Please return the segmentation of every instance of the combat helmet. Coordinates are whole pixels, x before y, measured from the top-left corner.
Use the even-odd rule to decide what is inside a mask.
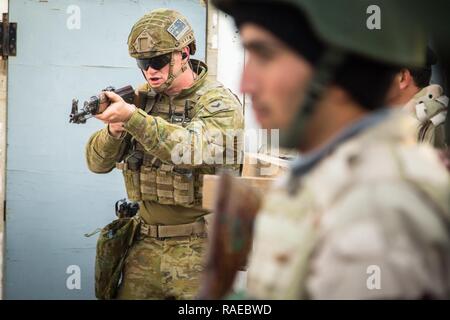
[[[257,6],[262,3],[269,4],[287,4],[298,9],[307,20],[319,39],[326,45],[325,51],[320,59],[304,101],[296,116],[292,121],[289,130],[280,132],[280,145],[284,147],[298,147],[298,140],[303,137],[302,133],[306,123],[313,112],[318,99],[322,95],[324,90],[331,82],[336,71],[343,63],[347,54],[355,54],[387,64],[404,67],[422,67],[425,61],[426,36],[421,24],[410,17],[405,9],[406,1],[378,0],[344,0],[340,1],[314,0],[212,0],[218,8],[231,15],[237,11],[241,5],[247,4]],[[379,10],[381,17],[381,28],[371,28],[367,23],[371,10]]]
[[[190,50],[190,54],[195,54],[196,50],[196,44],[194,34],[192,27],[185,17],[177,11],[169,9],[162,8],[153,10],[143,16],[133,25],[128,38],[128,49],[130,56],[136,59],[148,59],[167,54],[172,54],[170,64],[169,76],[165,84],[159,89],[162,91],[168,88],[176,77],[184,71],[185,71],[187,66],[185,64],[175,75],[173,71],[173,53],[181,50],[188,46]]]

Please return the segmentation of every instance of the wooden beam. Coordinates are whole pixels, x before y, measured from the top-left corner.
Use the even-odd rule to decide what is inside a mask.
[[[218,45],[218,10],[211,4],[210,0],[206,1],[207,11],[207,23],[206,38],[207,42],[206,51],[206,62],[208,66],[208,77],[211,80],[217,80],[217,67]]]

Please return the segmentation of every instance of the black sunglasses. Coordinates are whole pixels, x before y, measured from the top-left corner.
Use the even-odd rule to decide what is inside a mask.
[[[169,63],[170,63],[171,59],[171,53],[170,53],[158,56],[147,59],[136,59],[138,67],[143,70],[145,71],[150,67],[155,70],[159,70],[161,69]]]

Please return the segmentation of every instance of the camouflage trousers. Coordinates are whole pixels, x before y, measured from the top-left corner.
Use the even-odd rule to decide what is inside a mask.
[[[122,281],[119,288],[117,299],[192,299],[196,296],[200,283],[200,277],[204,268],[204,257],[206,250],[207,238],[204,236],[198,236],[194,235],[189,237],[183,237],[159,239],[155,238],[147,237],[137,241],[130,250],[125,262]]]

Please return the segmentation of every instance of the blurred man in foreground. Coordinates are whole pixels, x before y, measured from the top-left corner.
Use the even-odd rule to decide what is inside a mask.
[[[236,269],[248,258],[248,287],[243,296],[262,299],[285,299],[448,298],[450,291],[450,234],[450,188],[448,175],[433,149],[427,145],[417,145],[413,118],[383,107],[398,72],[404,67],[415,68],[424,64],[425,38],[418,25],[414,24],[397,2],[375,1],[377,7],[383,14],[382,27],[376,30],[369,28],[367,11],[374,1],[324,2],[315,0],[267,1],[214,0],[215,5],[235,18],[248,57],[242,80],[242,91],[251,95],[257,119],[264,128],[279,128],[283,130],[281,145],[298,149],[303,155],[292,167],[289,174],[278,181],[260,204],[247,206],[240,186],[237,193],[231,188],[218,199],[216,224],[200,298],[220,298],[229,293]],[[222,187],[235,184],[224,178]]]

